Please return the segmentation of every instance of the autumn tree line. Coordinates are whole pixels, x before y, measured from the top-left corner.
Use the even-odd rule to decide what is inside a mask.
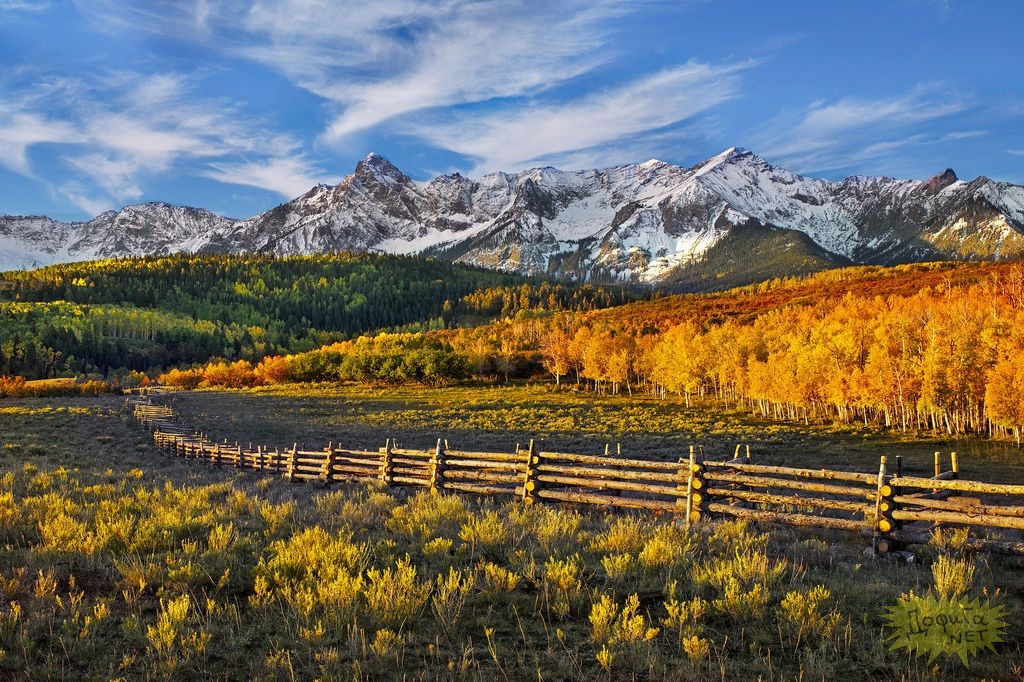
[[[132,382],[143,376],[182,386],[245,386],[300,381],[418,382],[426,384],[550,377],[556,384],[603,393],[642,393],[685,400],[714,398],[780,419],[858,421],[901,429],[932,429],[952,434],[985,433],[1022,438],[1024,406],[1018,386],[1024,385],[1024,267],[1020,264],[933,264],[880,268],[856,268],[758,284],[719,294],[665,297],[622,306],[641,295],[624,289],[549,283],[436,261],[390,256],[331,254],[311,257],[231,256],[181,256],[103,261],[0,274],[0,375],[38,379],[74,374]]]
[[[602,393],[643,393],[687,401],[712,398],[748,408],[766,417],[806,421],[824,419],[957,434],[978,433],[1021,439],[1024,422],[1024,279],[1024,267],[1016,265],[967,286],[943,282],[909,294],[876,296],[848,293],[836,299],[803,300],[755,315],[693,315],[659,326],[617,309],[596,313],[565,312],[550,315],[526,310],[488,326],[425,333],[366,336],[305,353],[267,357],[257,363],[218,363],[161,377],[162,382],[183,385],[248,385],[294,381],[346,381],[447,383],[467,379],[502,381],[547,375],[557,384]]]
[[[1021,438],[1024,421],[1024,281],[1024,268],[1018,265],[1001,276],[970,286],[925,288],[910,296],[869,297],[849,293],[841,298],[778,308],[749,320],[727,319],[720,322],[685,320],[654,334],[647,328],[617,326],[610,317],[598,325],[568,323],[550,331],[540,341],[546,368],[557,377],[570,376],[599,390],[631,390],[634,386],[660,395],[709,396],[747,406],[766,416],[796,420],[828,418],[848,423],[855,420],[897,428],[940,430],[950,434],[993,433]]]

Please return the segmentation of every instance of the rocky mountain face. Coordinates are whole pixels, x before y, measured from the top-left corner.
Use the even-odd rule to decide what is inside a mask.
[[[515,174],[495,173],[473,181],[456,173],[417,183],[381,156],[370,154],[337,186],[320,185],[301,196],[253,218],[233,221],[202,210],[149,203],[103,214],[85,223],[62,223],[39,217],[0,217],[0,269],[91,258],[176,252],[267,252],[285,255],[347,250],[421,254],[528,274],[588,280],[664,284],[692,281],[697,272],[734,281],[733,273],[787,274],[849,263],[891,264],[918,260],[1004,258],[1024,255],[1024,187],[980,178],[965,183],[951,169],[924,181],[855,176],[838,182],[807,178],[772,165],[747,150],[733,148],[689,169],[655,160],[601,170],[568,172],[542,167]]]
[[[196,250],[207,243],[211,235],[228,228],[236,222],[205,210],[159,203],[127,206],[119,211],[107,211],[86,222],[63,223],[44,217],[0,216],[0,270],[33,267],[47,264],[104,258],[161,254]]]

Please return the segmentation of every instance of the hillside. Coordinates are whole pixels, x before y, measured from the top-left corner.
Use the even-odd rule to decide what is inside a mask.
[[[663,296],[627,304],[611,310],[595,311],[588,316],[593,323],[620,328],[656,328],[662,330],[685,321],[694,321],[703,325],[720,323],[728,319],[745,322],[772,311],[795,305],[811,306],[822,302],[837,301],[851,294],[864,299],[911,296],[921,291],[932,289],[959,289],[986,282],[997,282],[1019,277],[1020,260],[1001,262],[936,262],[883,266],[852,266],[801,276],[767,279],[759,283],[703,294]]]
[[[297,352],[380,329],[423,330],[486,321],[527,308],[587,310],[633,300],[635,294],[623,289],[546,283],[506,273],[422,258],[365,254],[334,254],[303,257],[189,255],[57,265],[36,270],[0,273],[0,374],[21,374],[34,379],[70,373],[107,372],[121,368],[144,371],[223,358],[258,360],[268,354]]]

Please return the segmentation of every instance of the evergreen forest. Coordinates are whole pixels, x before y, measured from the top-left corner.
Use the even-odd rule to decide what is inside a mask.
[[[149,372],[221,359],[257,361],[267,355],[308,350],[379,330],[420,331],[488,321],[524,310],[586,310],[634,301],[638,294],[623,288],[551,283],[437,260],[397,256],[343,253],[301,257],[189,255],[95,261],[0,273],[0,374],[40,379],[77,374],[120,375],[126,371]]]

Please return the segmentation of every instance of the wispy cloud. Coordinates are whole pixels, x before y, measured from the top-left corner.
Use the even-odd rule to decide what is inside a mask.
[[[289,198],[295,197],[305,192],[318,182],[337,183],[340,179],[336,177],[326,176],[316,165],[301,157],[291,157],[254,161],[211,163],[203,175],[221,182],[273,190]]]
[[[759,149],[772,160],[808,172],[837,170],[911,146],[946,141],[983,134],[982,130],[942,135],[927,133],[929,123],[954,116],[970,109],[967,99],[939,86],[916,86],[909,93],[889,98],[864,99],[846,98],[832,103],[817,101],[803,112],[783,114],[767,124],[753,137]]]
[[[484,102],[496,99],[537,95],[593,70],[611,54],[598,51],[605,35],[604,22],[615,9],[594,4],[530,2],[511,11],[502,3],[468,4],[431,23],[409,46],[385,44],[386,51],[398,53],[393,72],[383,80],[375,79],[349,87],[336,85],[328,90],[344,108],[327,129],[328,140],[342,140],[348,135],[408,113],[435,108]]]
[[[76,0],[80,9],[107,26],[130,22],[134,28],[190,41],[202,42],[261,63],[286,75],[296,84],[323,99],[331,113],[322,137],[336,144],[357,133],[415,112],[525,97],[547,93],[613,59],[616,50],[608,42],[613,33],[614,19],[635,10],[638,4],[629,0],[565,0],[555,3],[544,0],[386,0],[368,3],[337,3],[320,0],[298,0],[178,4],[169,12],[132,2],[129,10],[112,0]]]
[[[299,142],[286,134],[277,133],[237,111],[229,103],[199,96],[186,75],[173,73],[148,74],[117,72],[96,75],[87,80],[57,80],[45,91],[0,105],[0,164],[29,177],[34,174],[28,150],[39,144],[61,144],[60,156],[73,173],[73,178],[55,182],[58,191],[83,209],[109,208],[143,195],[143,181],[174,169],[209,177],[229,178],[229,168],[243,168],[235,159],[249,156],[248,166],[268,168],[262,175],[251,171],[242,184],[256,185],[292,197],[301,179],[307,188],[326,174],[302,156]],[[199,163],[199,171],[183,169],[183,165]]]
[[[48,0],[0,0],[0,11],[16,11],[41,12],[49,9],[52,3]]]
[[[208,27],[207,21],[215,15],[226,21],[242,18],[247,3],[233,0],[224,0],[212,4],[203,0],[71,0],[79,15],[92,22],[96,29],[115,35],[124,31],[143,32],[170,38],[186,40],[200,40]]]
[[[28,111],[22,111],[8,105],[0,104],[0,164],[20,174],[32,177],[33,174],[28,156],[28,150],[35,145],[75,142],[80,141],[80,135],[73,126],[66,122],[49,118],[45,114]]]
[[[966,130],[962,131],[955,131],[942,135],[939,139],[940,142],[956,141],[958,140],[976,138],[985,136],[989,134],[989,132],[985,130]]]
[[[634,136],[656,133],[667,127],[687,121],[738,95],[740,72],[752,66],[752,61],[721,66],[693,63],[660,72],[616,88],[596,92],[580,100],[564,104],[524,106],[506,111],[473,113],[414,127],[412,132],[434,144],[477,160],[477,170],[510,169],[567,158],[587,158],[597,163],[622,161],[621,148],[638,146]]]
[[[78,179],[70,179],[60,184],[55,191],[85,212],[89,216],[95,216],[113,207],[108,199],[96,196],[94,188],[86,185]]]
[[[67,82],[54,78],[37,78],[22,66],[3,70],[0,74],[0,165],[25,176],[34,177],[28,150],[38,145],[74,143],[81,141],[81,134],[76,127],[60,116],[58,103],[67,89]]]
[[[88,177],[105,193],[107,200],[91,197],[82,203],[86,191],[80,182],[73,185],[74,196],[67,195],[75,203],[88,211],[99,205],[110,209],[112,199],[120,202],[141,197],[143,193],[137,180],[141,165],[138,161],[104,152],[82,154],[68,158],[67,162],[83,176]]]
[[[367,133],[410,136],[472,159],[476,171],[509,169],[540,161],[611,163],[633,160],[640,150],[656,151],[646,140],[684,123],[741,94],[740,74],[755,64],[748,60],[718,66],[694,61],[667,66],[622,68],[617,44],[619,20],[648,7],[643,0],[383,0],[365,3],[340,3],[327,0],[198,0],[178,3],[102,0],[75,0],[77,8],[106,30],[143,31],[259,63],[287,77],[291,83],[321,99],[323,122],[316,139],[332,151],[353,149]],[[208,177],[287,187],[311,176],[303,161],[288,163],[279,158],[215,162]]]

